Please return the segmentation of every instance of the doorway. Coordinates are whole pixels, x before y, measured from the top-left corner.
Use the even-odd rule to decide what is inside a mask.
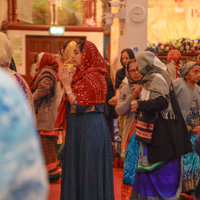
[[[25,80],[26,78],[27,83],[29,83],[31,79],[30,74],[30,70],[31,66],[34,62],[34,56],[41,52],[48,52],[54,54],[58,54],[59,49],[61,48],[61,44],[65,41],[74,40],[72,41],[78,42],[81,40],[86,40],[86,37],[71,37],[55,36],[26,36],[26,75]]]

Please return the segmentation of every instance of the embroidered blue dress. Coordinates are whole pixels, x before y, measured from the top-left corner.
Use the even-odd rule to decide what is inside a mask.
[[[113,181],[112,158],[112,153],[111,140],[107,124],[104,115],[104,104],[101,104],[94,106],[89,107],[85,106],[81,106],[77,104],[76,99],[73,103],[72,108],[70,105],[67,114],[67,128],[65,145],[64,154],[64,158],[62,170],[61,195],[61,200],[114,200]]]
[[[196,136],[191,134],[193,133],[191,131],[195,126],[199,126],[200,122],[199,115],[199,105],[196,97],[194,97],[191,107],[185,121],[187,126],[188,131],[191,136],[191,138],[190,140],[192,144],[193,151],[184,155],[183,158],[184,169],[183,188],[183,192],[192,191],[194,191],[197,186],[198,183],[200,178],[200,161],[199,157],[196,153],[194,149],[194,141]]]

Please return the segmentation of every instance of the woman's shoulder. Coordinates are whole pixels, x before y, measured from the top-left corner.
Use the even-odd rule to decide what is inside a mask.
[[[183,78],[178,78],[173,81],[173,85],[176,95],[178,95],[182,90],[187,88],[185,82]]]
[[[184,83],[184,79],[182,78],[178,78],[174,80],[173,83],[174,88],[176,89],[180,87],[183,87]]]
[[[130,85],[129,84],[127,85],[123,85],[121,89],[120,88],[120,93],[127,94],[131,94],[132,92]]]
[[[48,77],[48,75],[51,75],[55,77],[56,79],[56,76],[54,70],[50,68],[46,67],[45,67],[41,69],[38,74],[38,77],[42,76],[46,73],[47,73],[47,76],[46,75],[44,76],[47,77]]]
[[[178,78],[174,80],[173,83],[173,84],[176,83],[176,84],[184,81],[184,79],[182,78]]]
[[[49,72],[54,73],[53,69],[46,67],[43,68],[39,71],[41,72],[45,72],[45,71]]]
[[[22,76],[17,73],[14,75],[17,79],[17,81],[20,85],[22,83],[28,87],[29,89],[29,87],[26,81]]]
[[[195,88],[200,95],[200,86],[196,84],[195,87]]]
[[[125,69],[123,68],[119,69],[118,69],[116,73],[116,77],[118,77],[122,75],[122,72],[124,74],[125,73]]]

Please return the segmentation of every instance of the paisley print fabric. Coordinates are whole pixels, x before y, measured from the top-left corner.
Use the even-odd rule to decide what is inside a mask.
[[[194,97],[190,110],[185,121],[188,129],[189,134],[191,134],[191,140],[193,151],[183,156],[184,171],[183,186],[183,192],[192,191],[196,188],[199,181],[200,175],[200,161],[199,157],[194,150],[194,141],[196,136],[194,135],[192,135],[192,131],[191,130],[196,127],[194,126],[199,126],[200,122],[199,113],[199,107],[198,100]]]

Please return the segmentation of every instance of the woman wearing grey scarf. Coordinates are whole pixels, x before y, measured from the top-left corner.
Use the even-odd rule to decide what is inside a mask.
[[[186,124],[191,143],[192,143],[193,151],[188,153],[183,156],[183,163],[184,167],[183,187],[182,192],[190,192],[195,200],[194,191],[197,187],[200,177],[200,161],[199,157],[194,150],[194,141],[197,135],[200,131],[200,115],[199,111],[200,101],[200,87],[196,84],[200,79],[200,64],[195,62],[190,62],[180,68],[180,73],[183,78],[176,79],[173,83],[174,87],[180,107]],[[200,195],[197,196],[200,198]]]
[[[156,113],[156,119],[152,136],[152,143],[148,145],[140,142],[140,149],[138,165],[134,183],[133,190],[130,200],[147,199],[164,199],[177,200],[181,193],[182,181],[182,165],[181,156],[185,153],[191,151],[191,146],[182,115],[173,92],[173,89],[170,77],[166,71],[167,67],[151,52],[145,51],[138,55],[137,60],[139,70],[142,75],[144,75],[143,82],[143,89],[141,93],[139,101],[132,101],[132,111],[143,111],[144,114]]]
[[[124,139],[126,151],[124,162],[123,177],[123,184],[121,188],[122,198],[123,200],[126,199],[130,198],[133,186],[135,174],[136,166],[137,168],[139,150],[139,146],[137,140],[133,139],[135,138],[135,134],[136,120],[135,112],[131,112],[131,101],[135,99],[138,99],[140,93],[142,89],[141,83],[142,75],[139,73],[138,68],[136,61],[136,59],[131,59],[127,64],[126,70],[125,73],[128,80],[128,85],[123,86],[120,90],[120,92],[116,107],[116,111],[118,115],[122,116],[126,116],[124,128]]]

